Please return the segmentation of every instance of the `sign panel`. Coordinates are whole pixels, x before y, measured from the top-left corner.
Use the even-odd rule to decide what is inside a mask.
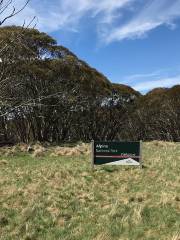
[[[109,165],[137,165],[137,166],[141,165],[141,142],[109,142],[93,141],[92,144],[92,164],[95,165],[104,165],[102,164]]]

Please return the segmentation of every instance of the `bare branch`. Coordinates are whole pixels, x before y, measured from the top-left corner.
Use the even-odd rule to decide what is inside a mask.
[[[0,7],[0,14],[1,14],[9,7],[12,2],[12,0],[9,0],[5,5]],[[1,2],[0,6],[2,4]],[[3,3],[3,0],[2,1]]]
[[[0,26],[7,20],[12,17],[13,17],[18,14],[22,11],[23,11],[30,1],[31,0],[27,0],[23,7],[18,10],[16,10],[16,9],[13,5],[13,9],[11,13],[12,14],[10,14],[7,16],[1,21],[0,22]],[[3,11],[4,12],[7,7],[12,3],[12,0],[10,0],[9,3],[8,3]],[[3,2],[3,0],[0,1]]]

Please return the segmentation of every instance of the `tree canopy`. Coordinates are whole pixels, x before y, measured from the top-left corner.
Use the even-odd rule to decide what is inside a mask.
[[[0,138],[9,139],[16,142],[45,141],[53,142],[74,141],[80,140],[87,141],[94,139],[102,139],[106,140],[121,139],[127,140],[148,139],[180,140],[179,112],[180,100],[180,89],[178,85],[170,89],[155,89],[144,96],[130,87],[122,84],[113,84],[102,74],[80,59],[68,49],[60,45],[50,36],[35,29],[12,26],[0,27],[0,73]]]

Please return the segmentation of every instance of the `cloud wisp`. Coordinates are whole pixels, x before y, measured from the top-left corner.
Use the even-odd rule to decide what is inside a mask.
[[[128,76],[125,77],[123,83],[126,84],[130,85],[136,90],[145,93],[155,88],[164,87],[173,87],[171,86],[180,84],[180,71],[179,67],[176,68],[170,69],[164,69],[158,70],[154,72],[150,73],[137,74]]]
[[[40,1],[38,0],[31,0],[29,5],[25,8],[23,12],[13,18],[9,20],[8,25],[13,23],[18,25],[22,24],[25,19],[30,19],[35,15],[38,19],[38,28],[44,31],[49,32],[55,31],[60,29],[69,30],[77,29],[79,25],[83,24],[81,20],[83,17],[87,17],[96,18],[96,27],[100,24],[106,24],[108,25],[114,22],[115,17],[118,18],[121,14],[121,10],[130,3],[136,1],[134,0],[74,0],[65,0],[67,1],[59,0],[51,0],[53,1],[45,0]],[[18,10],[25,2],[25,0],[14,0],[13,4]],[[6,13],[7,14],[13,9],[9,8]]]
[[[180,0],[175,0],[171,1],[167,0],[148,0],[144,1],[134,0],[65,0],[67,1],[59,0],[51,0],[53,1],[45,0],[40,1],[38,0],[31,0],[30,3],[22,13],[9,20],[8,24],[13,24],[22,25],[25,19],[28,22],[35,15],[38,19],[37,26],[41,31],[50,32],[61,30],[78,31],[79,27],[84,23],[83,18],[93,18],[95,26],[92,27],[96,30],[97,34],[101,41],[107,44],[116,41],[121,41],[125,39],[143,38],[150,31],[160,26],[165,25],[174,28],[176,19],[180,17]],[[26,0],[14,0],[15,7],[20,8]],[[11,12],[11,9],[7,10]]]
[[[135,90],[143,92],[146,92],[152,89],[160,87],[170,87],[174,85],[179,85],[180,83],[180,75],[178,75],[174,77],[160,79],[156,80],[151,80],[144,82],[138,83],[132,87],[135,89]]]
[[[178,18],[180,17],[180,0],[169,1],[169,0],[154,0],[150,1],[146,1],[146,4],[142,7],[140,9],[132,18],[128,21],[124,25],[113,28],[106,38],[106,42],[109,43],[115,41],[120,41],[124,39],[130,39],[141,38],[145,36],[148,32],[162,25],[164,25],[168,26],[173,29],[175,25],[174,21]]]

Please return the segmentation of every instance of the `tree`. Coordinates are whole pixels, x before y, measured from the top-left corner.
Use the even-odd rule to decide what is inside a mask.
[[[3,61],[3,57],[7,56],[10,60],[13,55],[14,57],[15,51],[8,51],[11,46],[13,42],[17,42],[18,39],[19,41],[20,36],[16,36],[16,37],[12,34],[9,38],[9,45],[8,43],[3,41],[2,39],[0,42],[0,74],[1,72],[0,77],[1,93],[3,92],[3,88],[7,86],[7,81],[10,79],[11,73],[9,66],[6,61]],[[24,4],[20,9],[16,9],[13,5],[13,1],[11,0],[0,0],[0,27],[7,21],[11,18],[23,11],[29,2],[29,0],[27,0]],[[6,139],[6,134],[3,134],[2,131],[3,127],[5,130],[7,127],[2,117],[0,117],[0,138],[4,135]],[[4,111],[6,111],[6,107],[4,105],[5,102],[1,95],[0,102],[0,116],[1,116]],[[31,22],[27,25],[27,27],[32,24],[35,18],[33,18]],[[25,27],[25,22],[24,25]]]
[[[79,59],[65,47],[57,45],[56,41],[46,34],[34,29],[27,29],[22,32],[20,27],[4,27],[0,29],[0,41],[6,42],[9,47],[8,52],[11,55],[5,54],[2,57],[2,64],[6,66],[4,76],[8,76],[8,72],[12,74],[1,82],[2,86],[0,91],[1,107],[1,117],[8,119],[10,126],[14,125],[16,129],[18,140],[27,141],[34,139],[42,141],[47,140],[63,140],[68,138],[70,128],[69,125],[73,120],[72,115],[77,114],[81,110],[87,108],[91,99],[97,95],[101,96],[110,91],[110,82],[102,75],[95,70],[90,68],[87,64]],[[9,44],[9,36],[13,33],[14,36],[21,34],[21,38],[17,41]],[[54,123],[53,128],[49,128],[52,122]],[[61,126],[60,130],[58,125]]]
[[[125,136],[130,139],[157,140],[176,141],[180,141],[180,107],[179,109],[180,103],[180,86],[178,85],[169,89],[165,88],[161,88],[155,89],[151,91],[147,94],[139,99],[133,111],[128,114],[127,119],[126,125],[129,130]]]

